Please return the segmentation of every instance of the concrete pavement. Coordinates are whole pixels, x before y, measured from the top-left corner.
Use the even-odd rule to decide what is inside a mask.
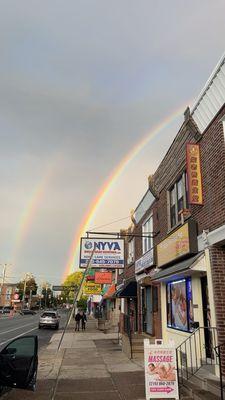
[[[143,367],[128,359],[118,344],[117,334],[111,333],[105,334],[96,330],[96,321],[89,319],[86,332],[74,332],[72,327],[70,327],[64,337],[61,349],[58,353],[57,349],[61,334],[57,333],[53,335],[50,343],[46,348],[41,349],[39,356],[39,366],[37,388],[35,393],[17,390],[12,391],[5,396],[9,400],[17,399],[25,400],[29,399],[40,400],[67,400],[72,399],[87,400],[141,400],[145,399],[144,385],[144,372]]]

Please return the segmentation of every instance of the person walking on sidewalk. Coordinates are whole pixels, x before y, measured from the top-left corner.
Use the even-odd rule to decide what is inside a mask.
[[[82,327],[82,331],[84,331],[86,327],[87,318],[85,312],[83,311],[81,318]]]
[[[75,331],[79,330],[77,331],[79,331],[80,327],[80,321],[82,317],[79,311],[78,311],[76,315],[75,316]]]

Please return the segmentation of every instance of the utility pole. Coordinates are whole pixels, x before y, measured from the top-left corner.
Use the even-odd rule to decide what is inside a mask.
[[[25,299],[26,289],[27,281],[29,277],[29,275],[27,272],[25,275],[24,285],[23,292],[23,296],[22,300],[23,308],[24,308]]]
[[[7,264],[4,264],[3,267],[2,277],[1,292],[1,303],[5,301],[3,300],[2,299],[3,293],[3,289],[5,281],[6,273]],[[3,304],[2,304],[3,306],[5,305]]]

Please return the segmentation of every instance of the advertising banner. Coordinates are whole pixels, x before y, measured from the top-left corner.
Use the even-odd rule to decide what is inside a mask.
[[[124,269],[124,239],[98,238],[81,238],[80,249],[80,268],[86,268],[92,254],[93,252],[93,255],[91,263],[91,268],[100,269]],[[95,249],[94,254],[93,249]]]
[[[83,293],[88,295],[95,294],[100,295],[102,290],[100,284],[90,283],[91,282],[86,282],[83,287]]]
[[[178,229],[157,245],[157,251],[158,267],[162,266],[172,261],[180,258],[188,254],[193,254],[197,253],[197,237],[196,224],[194,220],[190,220]]]
[[[153,249],[151,249],[140,258],[135,262],[135,274],[137,274],[153,265]]]
[[[163,399],[170,398],[179,399],[178,380],[177,374],[176,349],[172,343],[166,344],[164,346],[163,342],[154,345],[150,344],[149,339],[144,339],[144,352],[145,374],[145,378],[146,400],[155,399],[153,398]]]
[[[95,275],[95,283],[104,284],[111,284],[112,282],[112,272],[96,272]]]
[[[189,199],[188,200],[189,204],[203,205],[203,201],[202,180],[201,170],[200,153],[200,149],[199,144],[195,144],[189,143],[186,146],[186,159],[187,167],[188,189],[188,195]]]

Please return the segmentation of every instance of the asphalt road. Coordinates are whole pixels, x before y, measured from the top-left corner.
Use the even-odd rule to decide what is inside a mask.
[[[5,316],[0,315],[0,351],[12,340],[20,336],[25,335],[38,335],[39,350],[43,346],[47,345],[50,340],[52,336],[56,331],[53,329],[42,328],[44,329],[38,329],[38,324],[40,316],[39,312],[35,315],[23,315],[25,316],[17,315],[15,317]],[[56,332],[62,332],[66,322],[67,316],[67,312],[61,312],[60,324],[59,330]]]

